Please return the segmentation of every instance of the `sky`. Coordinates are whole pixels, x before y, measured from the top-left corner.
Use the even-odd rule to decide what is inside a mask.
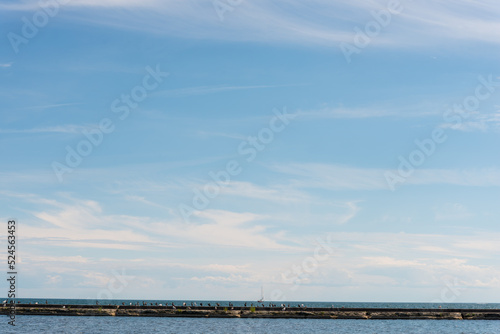
[[[65,298],[258,300],[263,287],[265,300],[404,302],[497,302],[500,294],[499,238],[500,136],[500,6],[496,0],[371,1],[225,0],[98,0],[2,1],[0,30],[0,193],[1,245],[6,258],[7,220],[17,219],[18,296],[28,298]]]

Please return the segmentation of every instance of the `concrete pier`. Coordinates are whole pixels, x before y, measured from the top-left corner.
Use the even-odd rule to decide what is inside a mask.
[[[141,306],[129,305],[125,306],[109,305],[68,305],[34,304],[16,304],[15,311],[17,315],[41,315],[64,316],[122,316],[135,317],[139,316],[146,317],[196,317],[219,318],[295,318],[326,319],[424,319],[457,320],[500,320],[500,309],[421,309],[389,308],[318,308],[296,307],[285,308],[279,307],[237,307],[179,306]],[[11,310],[10,305],[0,307],[0,314],[8,315]]]

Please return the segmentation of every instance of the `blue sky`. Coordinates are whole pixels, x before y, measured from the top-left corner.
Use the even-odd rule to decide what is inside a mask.
[[[3,221],[13,217],[19,221],[20,297],[133,298],[255,300],[263,286],[268,299],[346,301],[496,302],[500,289],[498,206],[500,179],[498,148],[500,124],[499,7],[495,1],[274,1],[222,1],[56,0],[41,4],[36,1],[0,1],[2,16],[0,59],[1,89],[0,160],[0,210]],[[116,286],[116,272],[127,276],[126,283]]]

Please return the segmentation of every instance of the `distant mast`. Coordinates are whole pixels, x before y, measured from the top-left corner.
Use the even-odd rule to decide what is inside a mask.
[[[264,301],[264,293],[263,286],[261,286],[261,297],[257,302],[261,303],[262,302]]]

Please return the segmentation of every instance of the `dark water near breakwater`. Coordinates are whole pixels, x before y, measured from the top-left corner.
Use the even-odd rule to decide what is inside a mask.
[[[255,319],[171,318],[117,317],[31,316],[16,316],[17,325],[14,330],[7,322],[8,316],[0,316],[0,333],[147,333],[218,333],[248,333],[271,334],[279,333],[302,334],[307,333],[328,334],[375,334],[379,333],[390,334],[399,334],[403,333],[416,334],[461,334],[500,334],[500,321],[418,320],[354,320],[292,319]]]
[[[213,333],[217,334],[228,333],[257,333],[261,334],[272,333],[288,333],[295,334],[314,333],[323,334],[330,333],[341,334],[346,333],[363,334],[368,333],[372,334],[381,333],[395,334],[405,333],[426,334],[430,333],[445,334],[457,333],[470,334],[500,334],[500,321],[496,320],[487,321],[463,320],[400,320],[296,319],[245,319],[211,318],[171,318],[121,317],[27,316],[17,315],[16,320],[17,325],[14,330],[8,323],[9,317],[0,315],[0,333],[162,333]],[[273,303],[278,304],[284,303],[292,305],[303,304],[309,307],[328,307],[365,308],[437,308],[441,305],[442,309],[500,309],[500,303],[373,303],[351,302],[325,302],[282,301]],[[85,305],[96,305],[96,299],[55,299],[23,298],[16,300],[22,303],[45,304],[46,299],[48,304]],[[183,301],[189,305],[193,303],[206,305],[218,303],[222,306],[227,306],[229,301],[169,300],[144,300],[148,304],[168,304],[182,305]],[[143,300],[98,300],[99,304],[126,305],[139,303],[142,305]],[[243,306],[246,301],[231,301],[234,306]],[[252,303],[256,305],[256,301],[247,301],[248,306]],[[270,304],[266,300],[265,305]]]
[[[500,303],[408,303],[370,302],[318,302],[296,301],[275,301],[271,303],[279,305],[283,303],[292,307],[303,304],[308,307],[331,307],[360,308],[401,308],[438,309],[440,306],[444,309],[500,309]],[[141,306],[144,301],[149,305],[152,303],[165,305],[167,302],[170,306],[172,302],[177,306],[181,305],[185,302],[189,306],[192,302],[199,306],[202,303],[204,307],[210,303],[213,307],[217,302],[222,306],[227,306],[230,302],[235,306],[243,306],[246,302],[248,307],[253,303],[254,306],[261,305],[255,301],[233,301],[187,300],[141,300],[112,299],[108,300],[98,300],[99,305],[122,305],[123,302],[126,305],[139,303]],[[19,298],[15,300],[24,304],[33,303],[45,304],[46,300],[48,304],[81,305],[96,305],[96,299],[54,299],[32,298]],[[263,301],[264,305],[268,306],[271,301]]]

